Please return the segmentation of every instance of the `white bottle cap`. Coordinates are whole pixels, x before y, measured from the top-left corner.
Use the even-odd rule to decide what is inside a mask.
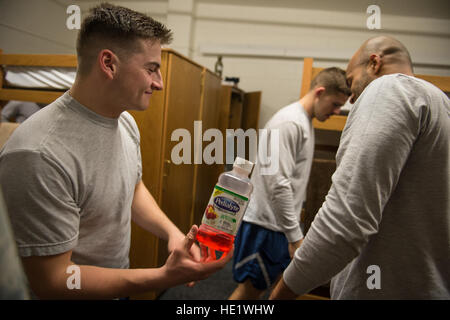
[[[237,156],[234,162],[233,167],[238,167],[240,168],[249,174],[250,174],[253,168],[254,164],[251,162],[245,159],[238,157]]]

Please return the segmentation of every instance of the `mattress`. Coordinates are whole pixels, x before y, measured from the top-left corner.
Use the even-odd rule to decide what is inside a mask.
[[[74,82],[76,73],[76,68],[64,67],[35,67],[13,66],[4,67],[5,73],[5,82],[8,87],[19,88],[47,89],[56,90],[66,90],[70,88]]]

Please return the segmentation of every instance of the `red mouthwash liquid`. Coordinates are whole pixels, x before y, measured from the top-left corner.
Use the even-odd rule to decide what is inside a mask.
[[[197,235],[197,239],[200,243],[209,248],[216,251],[220,251],[226,253],[230,250],[234,242],[235,236],[216,229],[204,224],[202,224],[199,229],[199,231]]]
[[[234,242],[235,236],[238,230],[247,206],[253,187],[250,181],[249,176],[253,167],[253,163],[244,159],[237,157],[231,171],[220,174],[217,184],[214,189],[206,209],[197,235],[197,239],[202,250],[202,256],[209,255],[215,259],[215,251],[219,251],[225,253],[230,251]]]

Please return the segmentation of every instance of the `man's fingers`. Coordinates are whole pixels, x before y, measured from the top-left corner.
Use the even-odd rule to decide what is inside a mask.
[[[201,261],[201,257],[200,248],[194,243],[192,247],[191,248],[190,253],[192,257],[193,257],[195,261],[199,262]]]
[[[210,256],[212,260],[216,260],[216,254],[215,249],[209,248],[209,256]]]
[[[234,251],[234,245],[233,247],[229,252],[225,253],[223,253],[221,257],[217,260],[207,260],[207,262],[203,264],[207,265],[205,266],[209,266],[213,269],[218,268],[216,269],[220,269],[222,268],[232,259]]]
[[[228,263],[232,258],[234,253],[234,245],[233,245],[232,249],[228,252],[222,255],[220,259],[218,260],[224,260],[224,264]]]
[[[207,260],[208,256],[208,247],[201,243],[200,242],[201,256],[200,262],[205,262]]]
[[[198,231],[198,227],[195,225],[193,225],[190,230],[186,236],[184,240],[183,247],[188,251],[190,250],[196,238],[197,233]]]

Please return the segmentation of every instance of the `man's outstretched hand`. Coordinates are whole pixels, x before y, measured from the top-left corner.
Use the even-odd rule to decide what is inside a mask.
[[[198,227],[194,224],[188,233],[180,244],[172,250],[163,268],[165,275],[170,287],[186,283],[191,286],[196,281],[205,279],[221,269],[232,259],[234,248],[229,252],[225,254],[218,260],[207,259],[202,262],[196,255],[192,254],[192,248],[195,242],[196,236],[198,232]]]

